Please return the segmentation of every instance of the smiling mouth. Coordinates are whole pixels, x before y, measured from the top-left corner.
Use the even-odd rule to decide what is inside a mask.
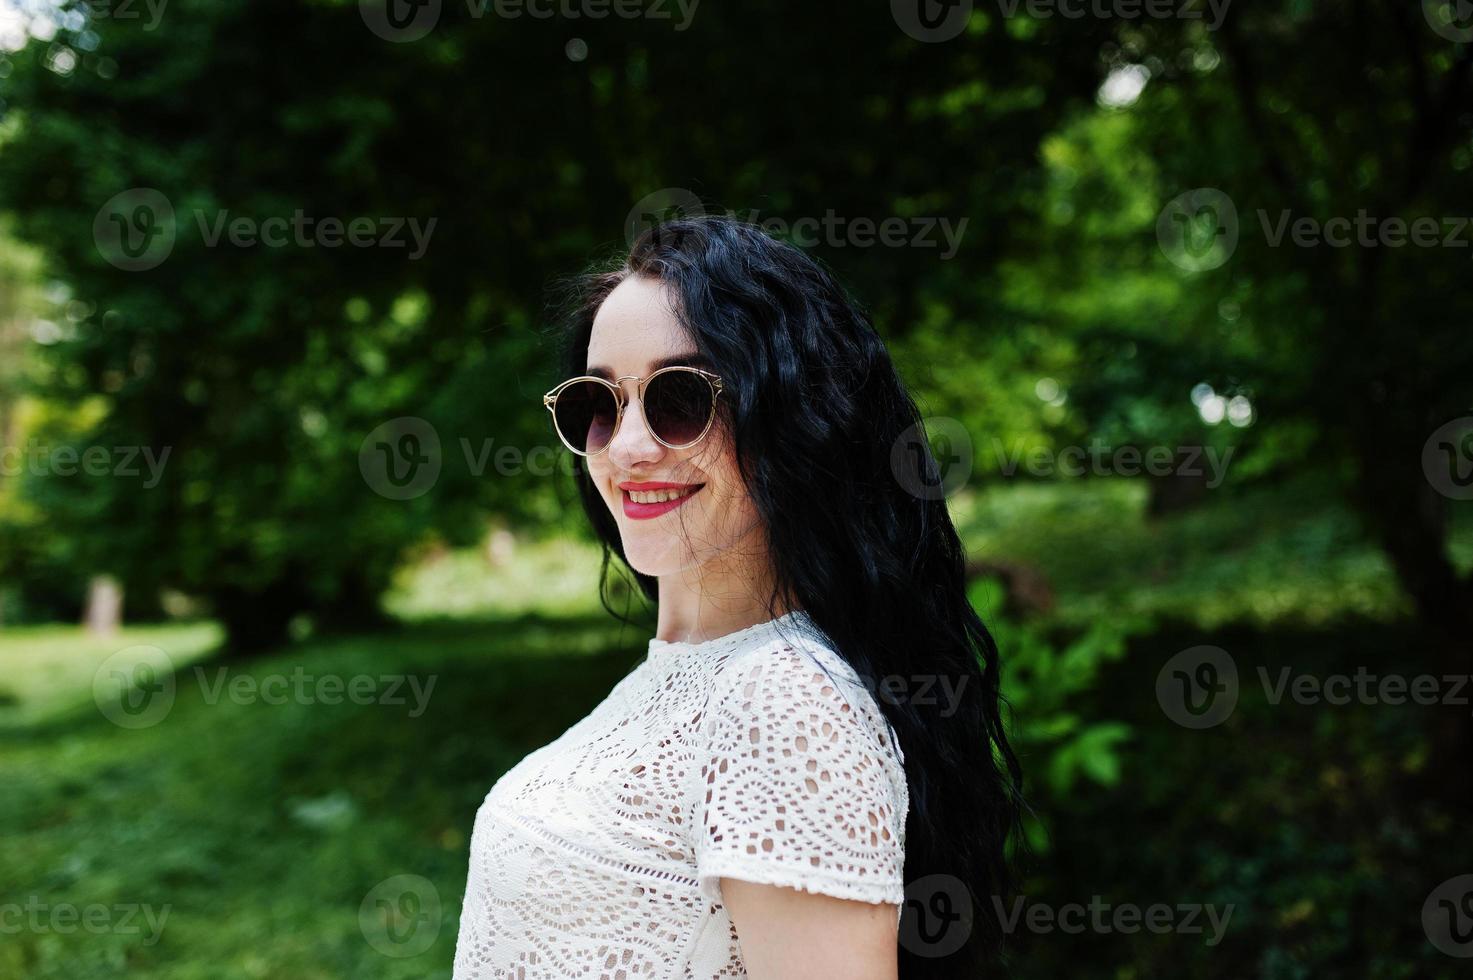
[[[687,496],[699,489],[702,485],[692,485],[687,487],[642,491],[629,490],[625,491],[633,502],[652,504],[665,502]]]
[[[677,484],[657,484],[640,487],[621,484],[620,488],[625,516],[637,520],[657,517],[676,509],[702,489],[704,484],[681,485]]]

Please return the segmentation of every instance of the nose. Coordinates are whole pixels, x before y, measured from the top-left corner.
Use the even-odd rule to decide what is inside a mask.
[[[635,393],[634,382],[620,382],[628,400],[624,407],[621,420],[608,449],[609,459],[623,471],[632,471],[642,464],[654,463],[668,450],[651,435],[644,415],[642,402]]]

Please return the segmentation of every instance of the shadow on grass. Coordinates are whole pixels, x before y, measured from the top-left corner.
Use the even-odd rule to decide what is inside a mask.
[[[1240,624],[1207,631],[1191,624],[1167,623],[1131,641],[1126,656],[1069,705],[1080,718],[1122,720],[1132,728],[1118,785],[1075,785],[1067,795],[1049,798],[1043,788],[1034,797],[1051,830],[1048,851],[1035,863],[1026,885],[1027,902],[1054,910],[1099,899],[1113,907],[1209,903],[1235,912],[1219,944],[1208,945],[1208,934],[1090,927],[1079,934],[1019,932],[1017,977],[1076,975],[1079,962],[1094,964],[1090,975],[1229,977],[1452,977],[1455,963],[1428,944],[1421,922],[1422,902],[1440,881],[1473,868],[1466,823],[1473,777],[1473,726],[1467,704],[1395,704],[1353,693],[1349,703],[1334,704],[1310,694],[1330,677],[1440,675],[1447,656],[1435,638],[1412,625],[1353,621],[1328,629],[1262,629]],[[1193,730],[1169,718],[1156,687],[1163,668],[1176,654],[1201,645],[1217,646],[1231,655],[1238,677],[1233,711],[1217,725]]]
[[[233,973],[300,977],[425,976],[449,966],[475,808],[501,773],[585,715],[642,656],[647,635],[602,617],[560,620],[528,615],[514,620],[424,622],[372,635],[321,637],[249,662],[207,660],[175,674],[176,701],[157,725],[134,731],[117,728],[90,703],[25,729],[0,733],[0,814],[11,837],[0,873],[8,888],[58,901],[167,900],[178,922],[154,948],[107,936],[108,954],[139,974],[185,980]],[[1451,966],[1421,936],[1420,903],[1438,881],[1473,868],[1466,830],[1468,771],[1436,762],[1437,712],[1416,706],[1302,704],[1268,698],[1258,672],[1327,675],[1367,670],[1416,675],[1434,661],[1427,639],[1411,626],[1362,622],[1326,629],[1202,628],[1169,623],[1131,642],[1127,655],[1068,706],[1083,719],[1121,719],[1133,728],[1119,783],[1034,799],[1051,828],[1050,843],[1026,881],[1028,899],[1057,909],[1099,896],[1116,905],[1213,903],[1236,910],[1219,945],[1207,946],[1202,935],[1107,931],[1020,936],[1017,977],[1088,976],[1451,976]],[[376,884],[404,872],[431,880],[446,910],[435,945],[423,957],[393,963],[368,948],[359,929],[358,906]],[[1220,646],[1234,657],[1241,685],[1235,711],[1217,727],[1192,731],[1169,720],[1157,698],[1157,675],[1173,654],[1201,643]],[[318,687],[279,705],[225,694],[237,679],[250,688],[299,670],[307,677],[370,678],[381,695],[394,677],[403,703],[327,703]],[[20,975],[81,977],[117,975],[36,936],[20,936]],[[416,702],[409,677],[428,695]]]
[[[321,638],[249,662],[206,660],[174,673],[175,693],[169,712],[145,729],[120,729],[89,703],[30,726],[0,733],[0,813],[11,841],[0,863],[6,902],[37,894],[52,906],[150,902],[173,909],[174,921],[155,946],[119,935],[85,936],[77,948],[56,948],[49,935],[22,933],[0,960],[0,974],[77,977],[114,976],[121,965],[141,975],[188,978],[220,975],[423,976],[449,964],[475,809],[500,774],[587,713],[641,657],[645,641],[605,619],[556,620],[524,617],[507,621],[425,623],[372,635]],[[388,960],[368,946],[360,930],[359,905],[376,884],[406,872],[432,881],[446,909],[432,950],[407,962]],[[366,677],[374,696],[359,704],[319,684]],[[270,678],[285,678],[290,695],[280,704],[262,698]]]

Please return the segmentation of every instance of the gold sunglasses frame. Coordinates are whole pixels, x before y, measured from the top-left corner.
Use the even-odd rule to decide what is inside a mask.
[[[618,432],[627,400],[620,383],[629,379],[636,382],[636,393],[642,405],[646,386],[657,377],[672,372],[688,372],[701,376],[712,389],[711,411],[700,434],[688,443],[678,445],[667,442],[659,436],[646,421],[646,427],[652,438],[667,448],[676,450],[690,448],[703,440],[713,425],[720,395],[725,387],[720,375],[698,368],[680,365],[672,365],[658,370],[642,379],[637,376],[624,376],[611,381],[600,377],[588,375],[568,379],[543,395],[543,403],[551,415],[554,429],[565,446],[577,455],[591,457],[607,452]],[[608,441],[602,449],[591,453],[576,448],[558,426],[555,406],[558,396],[568,387],[581,381],[592,381],[607,387],[614,395],[616,407],[616,418]]]

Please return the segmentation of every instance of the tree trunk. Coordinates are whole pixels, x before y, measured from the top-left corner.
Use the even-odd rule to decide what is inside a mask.
[[[211,595],[216,617],[221,621],[226,633],[225,650],[228,655],[243,658],[256,656],[274,648],[285,646],[290,641],[289,626],[292,619],[307,606],[305,594],[293,585],[277,582],[260,591],[229,590]]]
[[[109,636],[115,634],[121,626],[124,596],[123,589],[114,577],[107,575],[97,575],[90,579],[83,621],[88,633],[99,636]]]

